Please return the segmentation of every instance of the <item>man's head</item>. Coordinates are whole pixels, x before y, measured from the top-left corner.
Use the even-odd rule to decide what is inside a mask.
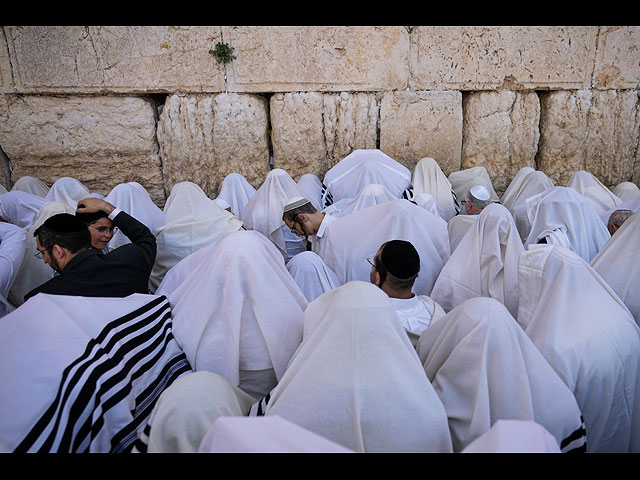
[[[318,230],[322,217],[318,223],[318,216],[323,215],[318,212],[308,199],[301,197],[297,197],[292,199],[284,206],[282,219],[288,228],[298,236],[303,236],[314,235]]]
[[[370,281],[385,291],[390,297],[403,298],[409,298],[413,295],[411,290],[420,270],[420,258],[418,252],[410,242],[402,240],[392,240],[385,243],[380,247],[373,260],[370,275]]]
[[[87,249],[91,246],[91,235],[86,225],[73,215],[65,213],[54,215],[45,221],[34,233],[36,240],[37,256],[42,256],[44,262],[60,273],[71,259],[80,251]]]
[[[115,233],[113,223],[106,212],[100,210],[92,213],[76,212],[75,216],[87,226],[91,235],[91,246],[99,250],[105,249]]]
[[[634,212],[630,210],[626,209],[622,209],[614,211],[609,218],[607,228],[612,236],[622,225]]]
[[[491,203],[489,190],[484,186],[480,185],[472,186],[465,197],[465,209],[467,214],[472,215],[478,213]]]

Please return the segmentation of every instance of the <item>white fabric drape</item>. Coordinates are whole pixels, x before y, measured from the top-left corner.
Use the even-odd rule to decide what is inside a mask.
[[[398,199],[391,192],[382,185],[378,184],[369,184],[362,189],[354,198],[344,198],[325,208],[323,212],[339,218],[354,212],[376,205]]]
[[[491,204],[483,209],[441,271],[430,295],[447,313],[467,299],[479,296],[493,297],[504,304],[513,316],[517,315],[518,301],[518,259],[524,249],[511,215],[505,207],[499,204]]]
[[[29,176],[22,176],[13,184],[12,191],[18,190],[27,192],[38,196],[42,198],[46,196],[49,191],[49,187],[43,182],[39,179],[35,177]]]
[[[174,265],[187,256],[200,249],[214,244],[224,233],[241,230],[242,222],[229,212],[225,211],[212,200],[208,198],[199,186],[191,182],[182,182],[173,186],[171,193],[165,204],[162,221],[155,231],[155,235],[157,239],[157,255],[149,280],[150,289],[154,292],[166,274]]]
[[[631,182],[621,182],[614,188],[612,193],[619,198],[624,202],[625,202],[640,195],[640,188],[635,183]]]
[[[7,304],[10,290],[18,274],[25,255],[25,229],[13,224],[0,221],[0,318],[14,309],[12,304]]]
[[[510,209],[515,199],[518,199],[520,191],[524,182],[525,177],[530,173],[535,171],[535,169],[531,167],[527,166],[520,169],[516,174],[507,187],[500,199],[502,205],[509,209]]]
[[[447,229],[449,238],[450,250],[452,254],[454,253],[461,241],[474,223],[476,222],[478,215],[471,215],[462,214],[452,217],[447,223]]]
[[[328,292],[309,304],[305,312],[304,339],[276,388],[272,391],[264,415],[277,415],[298,425],[356,452],[450,452],[452,448],[444,409],[433,388],[427,379],[419,359],[385,293],[370,283],[355,281]]]
[[[639,452],[640,445],[640,331],[628,309],[598,274],[577,254],[561,246],[533,245],[520,256],[519,281],[520,300],[517,321],[574,394],[583,414],[587,433],[587,452]]]
[[[412,290],[419,295],[429,295],[435,281],[443,266],[448,259],[450,250],[446,222],[424,209],[404,199],[399,199],[371,207],[335,220],[328,226],[323,250],[319,254],[327,266],[334,271],[342,284],[355,280],[369,281],[371,266],[366,259],[375,254],[383,243],[393,239],[410,241],[420,254],[420,272]]]
[[[33,223],[35,218],[39,211],[46,202],[42,197],[26,192],[18,190],[12,191],[0,195],[0,216],[6,221],[22,228],[27,228]]]
[[[435,197],[430,194],[421,192],[422,193],[413,193],[411,200],[412,201],[423,208],[440,217],[444,220],[448,221],[447,215],[442,210],[437,202]]]
[[[456,215],[457,211],[452,191],[451,183],[440,167],[435,159],[428,157],[424,157],[416,165],[414,170],[412,179],[413,195],[424,193],[432,195],[444,214],[444,220],[447,221],[451,218]]]
[[[490,177],[485,167],[481,166],[477,166],[462,170],[449,173],[448,179],[459,202],[464,201],[467,194],[471,187],[478,185],[483,185],[490,191],[490,202],[499,202],[499,198],[493,187]]]
[[[600,218],[605,225],[607,225],[611,214],[615,211],[624,209],[629,210],[636,213],[640,212],[640,195],[631,198],[616,207],[609,210],[600,215]]]
[[[301,176],[297,182],[297,186],[301,196],[308,199],[312,204],[316,210],[320,211],[323,209],[322,204],[323,187],[322,182],[317,176],[318,175],[308,173]]]
[[[255,194],[257,190],[240,174],[235,172],[226,176],[223,181],[217,198],[225,201],[229,206],[231,212],[240,219],[244,207]]]
[[[500,419],[529,420],[540,424],[548,430],[565,451],[583,448],[586,440],[580,410],[574,396],[502,304],[494,299],[478,297],[465,302],[423,332],[418,343],[417,350],[426,372],[447,411],[454,449],[457,453],[489,430],[494,423]],[[564,441],[577,432],[577,439]]]
[[[618,197],[599,180],[592,174],[583,170],[574,172],[567,183],[567,187],[573,188],[591,203],[598,214],[599,215],[610,209],[615,208],[623,201]]]
[[[318,255],[310,251],[306,251],[295,255],[285,266],[304,294],[308,302],[314,301],[317,297],[341,285],[340,281],[334,272],[329,268],[326,265]]]
[[[91,193],[87,187],[75,178],[69,177],[62,177],[55,181],[44,198],[46,202],[59,201],[66,203],[75,209],[79,201],[90,196]]]
[[[533,421],[505,420],[500,419],[490,429],[467,446],[461,453],[561,453],[557,441],[545,428]]]

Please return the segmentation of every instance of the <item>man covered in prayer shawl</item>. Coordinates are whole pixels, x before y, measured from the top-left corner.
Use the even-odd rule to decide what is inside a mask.
[[[325,265],[321,258],[315,253],[311,251],[306,251],[295,255],[285,266],[304,294],[309,303],[319,296],[341,285],[335,273]]]
[[[62,177],[55,181],[44,198],[46,202],[59,201],[66,203],[74,208],[80,200],[90,196],[90,191],[86,186],[76,179],[71,177]]]
[[[438,394],[448,414],[454,452],[459,452],[480,436],[486,433],[497,420],[504,419],[536,421],[551,433],[563,452],[583,452],[586,446],[586,437],[580,409],[571,391],[549,364],[502,304],[494,299],[477,297],[461,304],[424,332],[419,339],[417,351],[430,381]]]
[[[464,214],[457,215],[449,220],[447,224],[451,250],[452,254],[453,253],[466,233],[476,221],[476,216],[487,206],[491,203],[489,190],[485,187],[481,185],[475,185],[470,188],[463,200],[463,206]]]
[[[389,297],[414,347],[416,346],[421,333],[434,321],[444,316],[445,312],[432,298],[426,295],[416,295],[412,290],[420,269],[420,257],[414,246],[409,242],[401,240],[392,240],[383,244],[373,258],[369,260],[371,264],[370,281],[384,291]]]
[[[429,157],[425,157],[418,162],[415,167],[412,179],[412,201],[417,194],[426,193],[433,196],[444,214],[445,221],[448,221],[460,212],[460,206],[449,180],[434,159]]]
[[[39,179],[35,177],[29,176],[22,176],[15,182],[11,190],[14,191],[18,190],[27,192],[43,198],[46,196],[49,191],[49,187],[43,182]]]
[[[14,309],[14,305],[8,302],[9,294],[11,288],[18,274],[25,255],[25,229],[9,223],[4,222],[0,222],[0,318]]]
[[[304,335],[302,343],[291,359],[285,373],[271,393],[252,407],[250,415],[276,415],[356,452],[416,452],[445,453],[453,451],[445,410],[427,378],[414,348],[408,338],[387,295],[380,289],[369,283],[354,281],[328,292],[309,304],[304,313]]]
[[[632,182],[625,181],[618,184],[613,190],[613,194],[622,200],[622,202],[625,202],[640,195],[640,187]]]
[[[283,209],[282,220],[291,232],[301,238],[303,238],[311,244],[311,251],[321,256],[325,239],[325,234],[330,223],[334,221],[337,217],[329,213],[322,212],[318,212],[309,200],[303,197],[294,197],[287,202]]]
[[[0,221],[4,221],[18,226],[22,228],[28,228],[33,222],[39,211],[46,202],[39,196],[18,190],[12,191],[0,195]]]
[[[321,180],[314,174],[302,174],[297,183],[298,189],[302,197],[309,199],[312,204],[317,210],[323,210],[322,203],[323,195],[326,189]],[[332,199],[329,204],[333,203]]]
[[[216,200],[222,200],[228,205],[231,213],[240,219],[244,207],[255,194],[257,190],[239,173],[234,172],[226,176],[223,181],[218,195]]]
[[[594,269],[575,253],[561,246],[547,245],[533,245],[519,257],[519,306],[517,321],[550,364],[574,394],[583,415],[587,434],[587,452],[640,452],[640,331],[627,307]]]
[[[397,199],[393,194],[382,185],[376,184],[371,184],[366,186],[357,194],[355,198],[346,198],[336,202],[322,210],[322,213],[329,214],[334,217],[338,218],[346,215],[378,204]]]
[[[489,174],[484,166],[477,166],[466,169],[452,172],[448,175],[448,179],[455,194],[457,199],[461,200],[465,199],[470,188],[476,185],[483,185],[490,193],[490,203],[499,202],[500,199],[494,189]]]
[[[579,193],[591,203],[598,214],[599,215],[607,211],[620,205],[623,201],[618,197],[592,174],[582,170],[574,172],[567,183],[567,187],[575,189]]]

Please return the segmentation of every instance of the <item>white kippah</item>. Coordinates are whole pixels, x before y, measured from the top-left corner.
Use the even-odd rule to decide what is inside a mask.
[[[306,204],[311,202],[309,200],[303,197],[295,197],[291,199],[290,199],[284,207],[283,212],[284,213],[299,207]]]
[[[472,187],[471,186],[470,192],[473,196],[475,198],[482,201],[489,200],[490,196],[489,190],[484,186],[480,185],[476,185]]]

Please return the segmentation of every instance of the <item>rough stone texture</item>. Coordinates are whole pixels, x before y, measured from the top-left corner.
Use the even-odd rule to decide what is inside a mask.
[[[595,59],[595,70],[593,76],[593,87],[603,89],[637,89],[640,85],[640,63],[638,59],[640,55],[640,26],[611,26],[609,27],[600,27],[598,38],[598,46]]]
[[[207,195],[213,198],[217,195],[225,176],[234,172],[240,173],[256,188],[262,183],[269,169],[268,120],[266,100],[261,96],[241,94],[195,95],[173,95],[168,97],[158,123],[158,136],[165,180],[165,187],[167,196],[174,184],[183,181],[191,181],[199,185]]]
[[[591,79],[598,27],[586,26],[496,26],[415,26],[411,35],[409,62],[411,77],[409,84],[410,90],[453,89],[464,90],[507,89],[568,89],[589,88]]]
[[[179,90],[218,92],[224,90],[224,68],[215,61],[209,52],[221,38],[221,27],[197,26],[187,27],[169,26],[11,26],[4,28],[11,55],[14,60],[14,75],[18,91],[22,93],[46,93],[163,92]]]
[[[538,169],[543,170],[557,185],[565,185],[572,173],[578,170],[588,170],[608,186],[614,186],[618,183],[632,179],[633,175],[635,150],[637,143],[639,125],[638,116],[638,92],[633,90],[580,90],[575,92],[563,91],[545,93],[541,98],[541,135],[539,152],[536,160]]]
[[[466,169],[477,166],[485,166],[498,195],[502,194],[517,172],[525,166],[534,167],[539,137],[540,103],[536,92],[492,91],[467,94],[464,99],[464,107],[462,168]]]
[[[15,92],[15,83],[13,79],[12,70],[7,41],[5,36],[4,29],[0,28],[0,93],[11,93]]]
[[[12,177],[14,181],[24,175],[36,176],[49,185],[62,176],[74,176],[92,190],[105,195],[129,173],[136,173],[155,201],[164,204],[164,191],[155,132],[155,107],[152,102],[141,98],[127,97],[83,97],[9,96],[0,96],[0,145],[13,164]]]
[[[355,149],[376,148],[377,123],[378,111],[376,94],[363,93],[346,93],[336,94],[310,92],[300,93],[275,94],[271,99],[270,107],[274,156],[274,168],[283,168],[296,180],[304,173],[313,173],[322,179],[327,170]]]
[[[421,158],[430,157],[435,159],[446,175],[461,168],[462,130],[462,96],[460,92],[452,91],[430,91],[420,92],[403,91],[386,93],[382,100],[380,118],[380,149],[412,171]]]
[[[234,47],[237,58],[227,68],[229,91],[262,92],[315,91],[375,91],[406,87],[408,76],[409,34],[406,27],[396,26],[236,26],[223,28],[223,39]]]

